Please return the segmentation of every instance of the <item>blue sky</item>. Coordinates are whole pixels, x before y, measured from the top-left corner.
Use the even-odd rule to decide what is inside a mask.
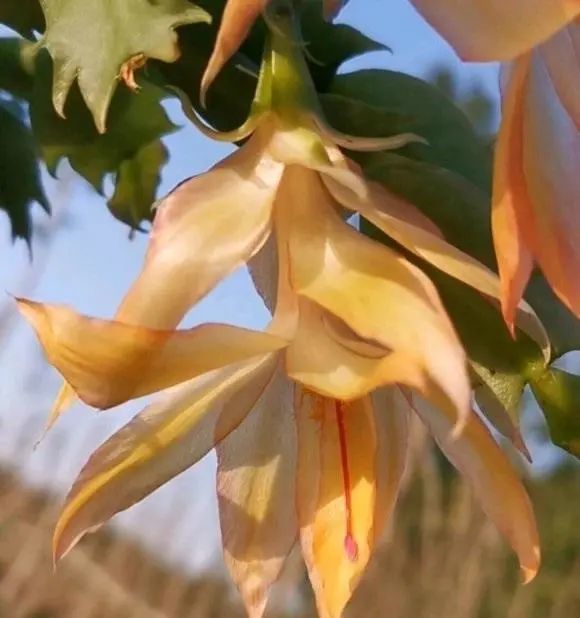
[[[80,311],[102,317],[111,316],[123,294],[139,270],[147,240],[146,235],[138,235],[130,242],[127,228],[110,216],[103,201],[83,180],[75,177],[65,163],[59,170],[64,181],[57,183],[47,179],[51,199],[57,213],[65,213],[66,224],[58,231],[40,284],[33,293],[35,299],[70,304]],[[13,461],[18,435],[18,454],[27,453],[19,464],[31,482],[48,483],[61,489],[70,483],[89,451],[120,425],[137,409],[133,406],[96,417],[85,409],[75,409],[33,454],[31,448],[58,382],[55,373],[40,373],[30,372],[42,361],[29,329],[21,325],[12,337],[10,347],[4,350],[5,363],[9,354],[11,370],[0,377],[0,396],[11,404],[0,410],[0,456]],[[438,37],[405,0],[351,0],[339,18],[392,47],[393,54],[375,53],[349,63],[347,70],[363,67],[385,67],[423,76],[435,65],[442,64],[460,71],[460,84],[467,89],[476,81],[482,82],[490,93],[497,99],[497,67],[476,65],[462,66],[448,45]],[[166,548],[167,538],[156,533],[163,522],[173,521],[172,527],[180,527],[179,539],[169,553],[171,557],[193,567],[206,564],[214,558],[218,540],[211,474],[213,463],[210,458],[119,519],[132,532],[138,531],[155,549]],[[243,270],[234,274],[197,306],[187,321],[191,323],[212,320],[260,328],[267,320],[267,312],[251,289],[247,273]],[[161,195],[184,178],[205,170],[228,152],[230,147],[208,141],[188,126],[165,140],[171,151],[171,160],[163,175]],[[24,271],[30,268],[23,245],[9,246],[7,222],[0,221],[3,255],[0,265],[0,283],[11,293],[23,292],[14,273],[14,264],[21,264]],[[186,124],[177,106],[169,103],[168,110],[178,124]],[[24,420],[30,418],[30,430],[22,431]],[[42,257],[42,246],[36,252]]]

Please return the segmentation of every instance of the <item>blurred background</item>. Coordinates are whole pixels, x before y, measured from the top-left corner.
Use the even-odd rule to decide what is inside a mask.
[[[50,219],[39,207],[35,217],[36,241],[32,257],[24,242],[11,243],[8,219],[0,215],[0,287],[7,293],[0,295],[0,618],[214,618],[243,616],[242,608],[222,564],[214,489],[214,459],[212,455],[84,541],[53,571],[50,552],[52,530],[62,497],[91,451],[142,406],[141,402],[98,415],[78,405],[39,444],[46,416],[58,387],[58,376],[46,364],[30,330],[15,313],[11,295],[23,295],[45,301],[66,303],[90,315],[110,317],[127,287],[139,270],[147,240],[146,234],[128,235],[128,229],[109,214],[102,199],[64,163],[59,166],[58,180],[44,178],[54,212]],[[349,617],[434,618],[580,618],[580,508],[580,466],[548,443],[545,426],[534,404],[525,409],[524,424],[534,462],[531,467],[513,455],[530,488],[538,516],[545,560],[538,578],[528,587],[520,587],[517,563],[472,500],[467,488],[447,465],[420,426],[414,427],[412,454],[398,510],[347,612]],[[419,17],[405,0],[352,0],[339,18],[392,47],[393,53],[376,53],[346,64],[344,71],[373,66],[402,70],[434,82],[464,110],[486,141],[492,139],[498,120],[498,66],[462,65],[450,49]],[[210,319],[258,328],[264,325],[269,315],[252,288],[245,269],[232,275],[188,316],[189,325]],[[227,146],[209,142],[187,125],[177,106],[167,104],[173,120],[184,127],[165,140],[172,156],[163,176],[162,193],[184,178],[206,169],[229,151]],[[314,617],[315,613],[307,577],[298,554],[292,554],[266,613],[272,617]],[[579,360],[570,357],[563,361],[577,371]]]

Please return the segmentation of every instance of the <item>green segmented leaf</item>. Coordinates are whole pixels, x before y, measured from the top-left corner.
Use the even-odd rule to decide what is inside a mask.
[[[118,0],[106,2],[102,0],[40,0],[46,21],[46,31],[41,43],[49,52],[54,62],[54,78],[52,96],[54,107],[61,116],[66,115],[65,105],[71,86],[75,80],[100,132],[105,132],[107,111],[124,64],[134,60],[140,65],[148,58],[155,58],[167,62],[174,62],[180,56],[175,28],[185,24],[210,21],[210,16],[206,12],[186,0]]]
[[[46,212],[50,211],[49,204],[44,192],[40,178],[40,173],[34,141],[28,126],[9,108],[8,103],[0,100],[0,208],[6,212],[10,220],[13,238],[22,238],[29,242],[32,232],[31,209],[33,203],[37,202]],[[18,105],[14,103],[13,109],[18,110]]]
[[[127,160],[122,163],[117,174],[114,193],[108,202],[109,209],[116,218],[126,223],[135,229],[140,229],[141,222],[151,220],[153,213],[152,207],[156,197],[156,192],[160,179],[160,171],[168,159],[167,149],[161,141],[155,141],[141,148],[132,159]]]
[[[144,81],[138,93],[120,89],[114,96],[110,111],[108,132],[99,134],[76,86],[72,89],[65,108],[66,114],[65,120],[57,115],[50,101],[51,63],[44,52],[36,60],[35,90],[30,107],[32,125],[42,156],[53,175],[62,158],[67,158],[74,169],[92,184],[97,191],[102,192],[104,177],[110,173],[116,173],[125,161],[132,160],[143,147],[175,130],[175,126],[169,119],[161,103],[166,95],[162,89]]]

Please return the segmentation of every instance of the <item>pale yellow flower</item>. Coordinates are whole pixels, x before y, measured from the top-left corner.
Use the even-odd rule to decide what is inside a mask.
[[[405,461],[408,414],[416,410],[449,458],[469,481],[484,508],[517,553],[527,581],[537,572],[539,559],[537,532],[529,500],[510,464],[472,408],[465,353],[431,281],[399,252],[365,237],[344,221],[345,214],[359,212],[405,249],[496,301],[500,291],[496,275],[449,244],[421,213],[365,178],[336,145],[362,149],[394,147],[417,137],[401,136],[378,140],[355,139],[329,130],[311,105],[299,47],[285,33],[273,33],[252,115],[245,127],[230,137],[249,138],[239,150],[208,172],[182,183],[158,204],[145,265],[112,321],[86,318],[60,306],[19,301],[22,312],[32,322],[49,359],[83,401],[103,409],[152,392],[168,389],[163,398],[147,407],[92,455],[68,496],[55,532],[54,555],[59,559],[86,533],[141,499],[216,448],[218,455],[217,489],[226,562],[253,618],[262,616],[269,586],[275,581],[298,533],[321,617],[340,617],[393,510]],[[248,262],[274,315],[265,333],[207,323],[189,330],[174,330],[188,310],[230,272]],[[545,334],[530,307],[520,304],[518,323],[548,351]]]

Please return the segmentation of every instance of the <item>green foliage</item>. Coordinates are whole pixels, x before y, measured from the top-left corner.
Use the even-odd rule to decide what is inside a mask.
[[[103,2],[99,0],[40,0],[47,26],[42,42],[51,55],[54,63],[53,102],[55,108],[60,115],[65,115],[65,103],[73,81],[78,80],[79,88],[100,132],[105,132],[107,111],[123,65],[133,61],[141,65],[148,58],[155,58],[168,62],[176,60],[179,54],[175,28],[181,25],[196,22],[209,21],[209,15],[186,0],[125,0],[121,2]]]
[[[546,415],[551,437],[554,443],[580,458],[580,377],[552,367],[537,379],[532,381],[532,390]]]
[[[156,191],[160,178],[160,170],[167,161],[168,157],[167,149],[161,141],[154,141],[139,150],[132,159],[125,160],[119,167],[114,194],[108,202],[108,207],[116,218],[128,224],[133,228],[140,228],[141,221],[151,221],[153,212],[152,208],[156,195]]]
[[[404,156],[437,165],[456,172],[482,189],[488,189],[491,169],[489,151],[482,143],[464,114],[454,106],[450,100],[436,88],[416,78],[399,72],[382,70],[365,70],[338,76],[331,83],[330,94],[341,97],[338,101],[332,97],[324,96],[325,112],[334,126],[351,134],[365,136],[388,135],[401,132],[412,132],[426,139],[428,144],[413,143],[398,152]]]
[[[30,105],[32,125],[43,158],[49,170],[54,174],[58,164],[63,158],[67,158],[74,169],[92,184],[97,191],[102,192],[104,179],[107,174],[117,172],[124,162],[133,159],[142,148],[175,130],[160,102],[166,94],[159,88],[145,81],[137,94],[123,89],[117,92],[112,101],[109,116],[109,127],[106,133],[99,134],[77,88],[72,89],[65,108],[65,119],[59,116],[51,104],[49,95],[52,79],[50,62],[45,54],[39,54],[36,67],[35,88]]]
[[[18,114],[21,108],[16,104],[9,105],[7,101],[0,100],[0,208],[6,212],[11,222],[13,238],[19,237],[28,240],[31,232],[31,216],[30,211],[33,202],[37,202],[48,212],[50,208],[41,183],[34,140],[29,128]]]
[[[11,28],[23,36],[32,39],[34,31],[40,32],[44,30],[44,19],[38,0],[2,0],[0,3],[0,23],[4,24]]]

